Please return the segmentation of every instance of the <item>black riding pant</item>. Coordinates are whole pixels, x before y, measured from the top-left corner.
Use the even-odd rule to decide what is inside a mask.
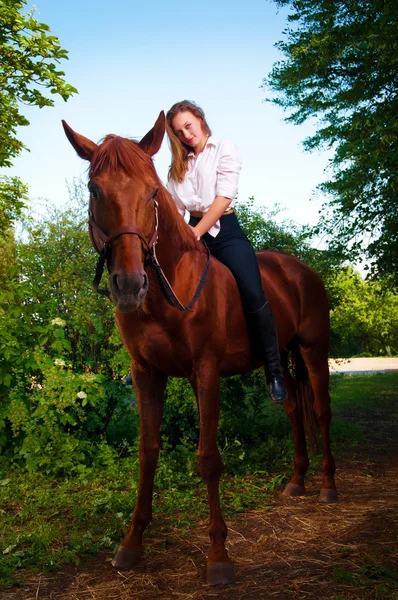
[[[253,249],[248,239],[240,226],[235,213],[231,213],[220,218],[220,230],[217,236],[213,237],[207,232],[203,237],[212,255],[229,268],[233,274],[237,282],[240,292],[244,309],[247,313],[254,312],[260,309],[266,301],[262,285],[258,263]],[[191,226],[196,226],[201,219],[191,216],[189,221]]]

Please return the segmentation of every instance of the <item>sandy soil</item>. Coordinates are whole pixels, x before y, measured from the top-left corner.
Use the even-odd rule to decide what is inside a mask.
[[[329,359],[330,373],[357,373],[386,372],[398,370],[398,357],[365,357],[363,358],[335,359]]]

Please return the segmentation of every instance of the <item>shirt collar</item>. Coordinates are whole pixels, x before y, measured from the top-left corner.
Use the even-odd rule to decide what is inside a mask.
[[[206,144],[206,148],[208,146],[215,146],[215,148],[218,144],[218,141],[214,139],[214,137],[213,136],[209,136]],[[187,155],[190,157],[195,156],[194,150]]]

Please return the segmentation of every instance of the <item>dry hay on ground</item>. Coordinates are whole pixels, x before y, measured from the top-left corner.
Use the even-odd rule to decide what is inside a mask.
[[[23,589],[3,592],[2,600],[144,600],[167,599],[192,600],[217,599],[242,600],[289,599],[354,600],[398,598],[392,582],[380,576],[398,565],[396,485],[398,480],[397,441],[392,432],[394,421],[391,414],[379,418],[377,432],[354,452],[340,454],[338,461],[337,483],[340,493],[340,504],[326,505],[318,503],[319,480],[312,479],[308,482],[307,497],[287,499],[278,494],[268,511],[249,511],[229,522],[228,547],[236,569],[236,585],[216,589],[204,585],[205,555],[209,548],[207,524],[202,523],[189,530],[161,526],[156,517],[146,537],[146,556],[135,571],[117,573],[110,565],[110,557],[104,554],[81,567],[65,568],[60,574],[32,578]],[[373,458],[368,457],[370,447]]]

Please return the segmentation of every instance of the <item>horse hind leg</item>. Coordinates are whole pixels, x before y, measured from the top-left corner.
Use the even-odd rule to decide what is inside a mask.
[[[284,404],[285,411],[291,422],[293,430],[294,452],[294,475],[283,491],[283,496],[302,496],[306,493],[304,480],[309,464],[308,453],[302,416],[296,393],[296,385],[288,369],[287,360],[287,353],[282,354],[282,363],[284,370],[285,383],[288,393],[288,397]]]
[[[307,346],[300,345],[300,351],[306,366],[314,397],[313,407],[322,435],[323,456],[322,461],[322,481],[319,500],[326,503],[334,503],[338,501],[338,495],[335,483],[335,462],[331,451],[330,434],[331,414],[329,388],[329,376],[328,355],[327,348],[319,345]]]

